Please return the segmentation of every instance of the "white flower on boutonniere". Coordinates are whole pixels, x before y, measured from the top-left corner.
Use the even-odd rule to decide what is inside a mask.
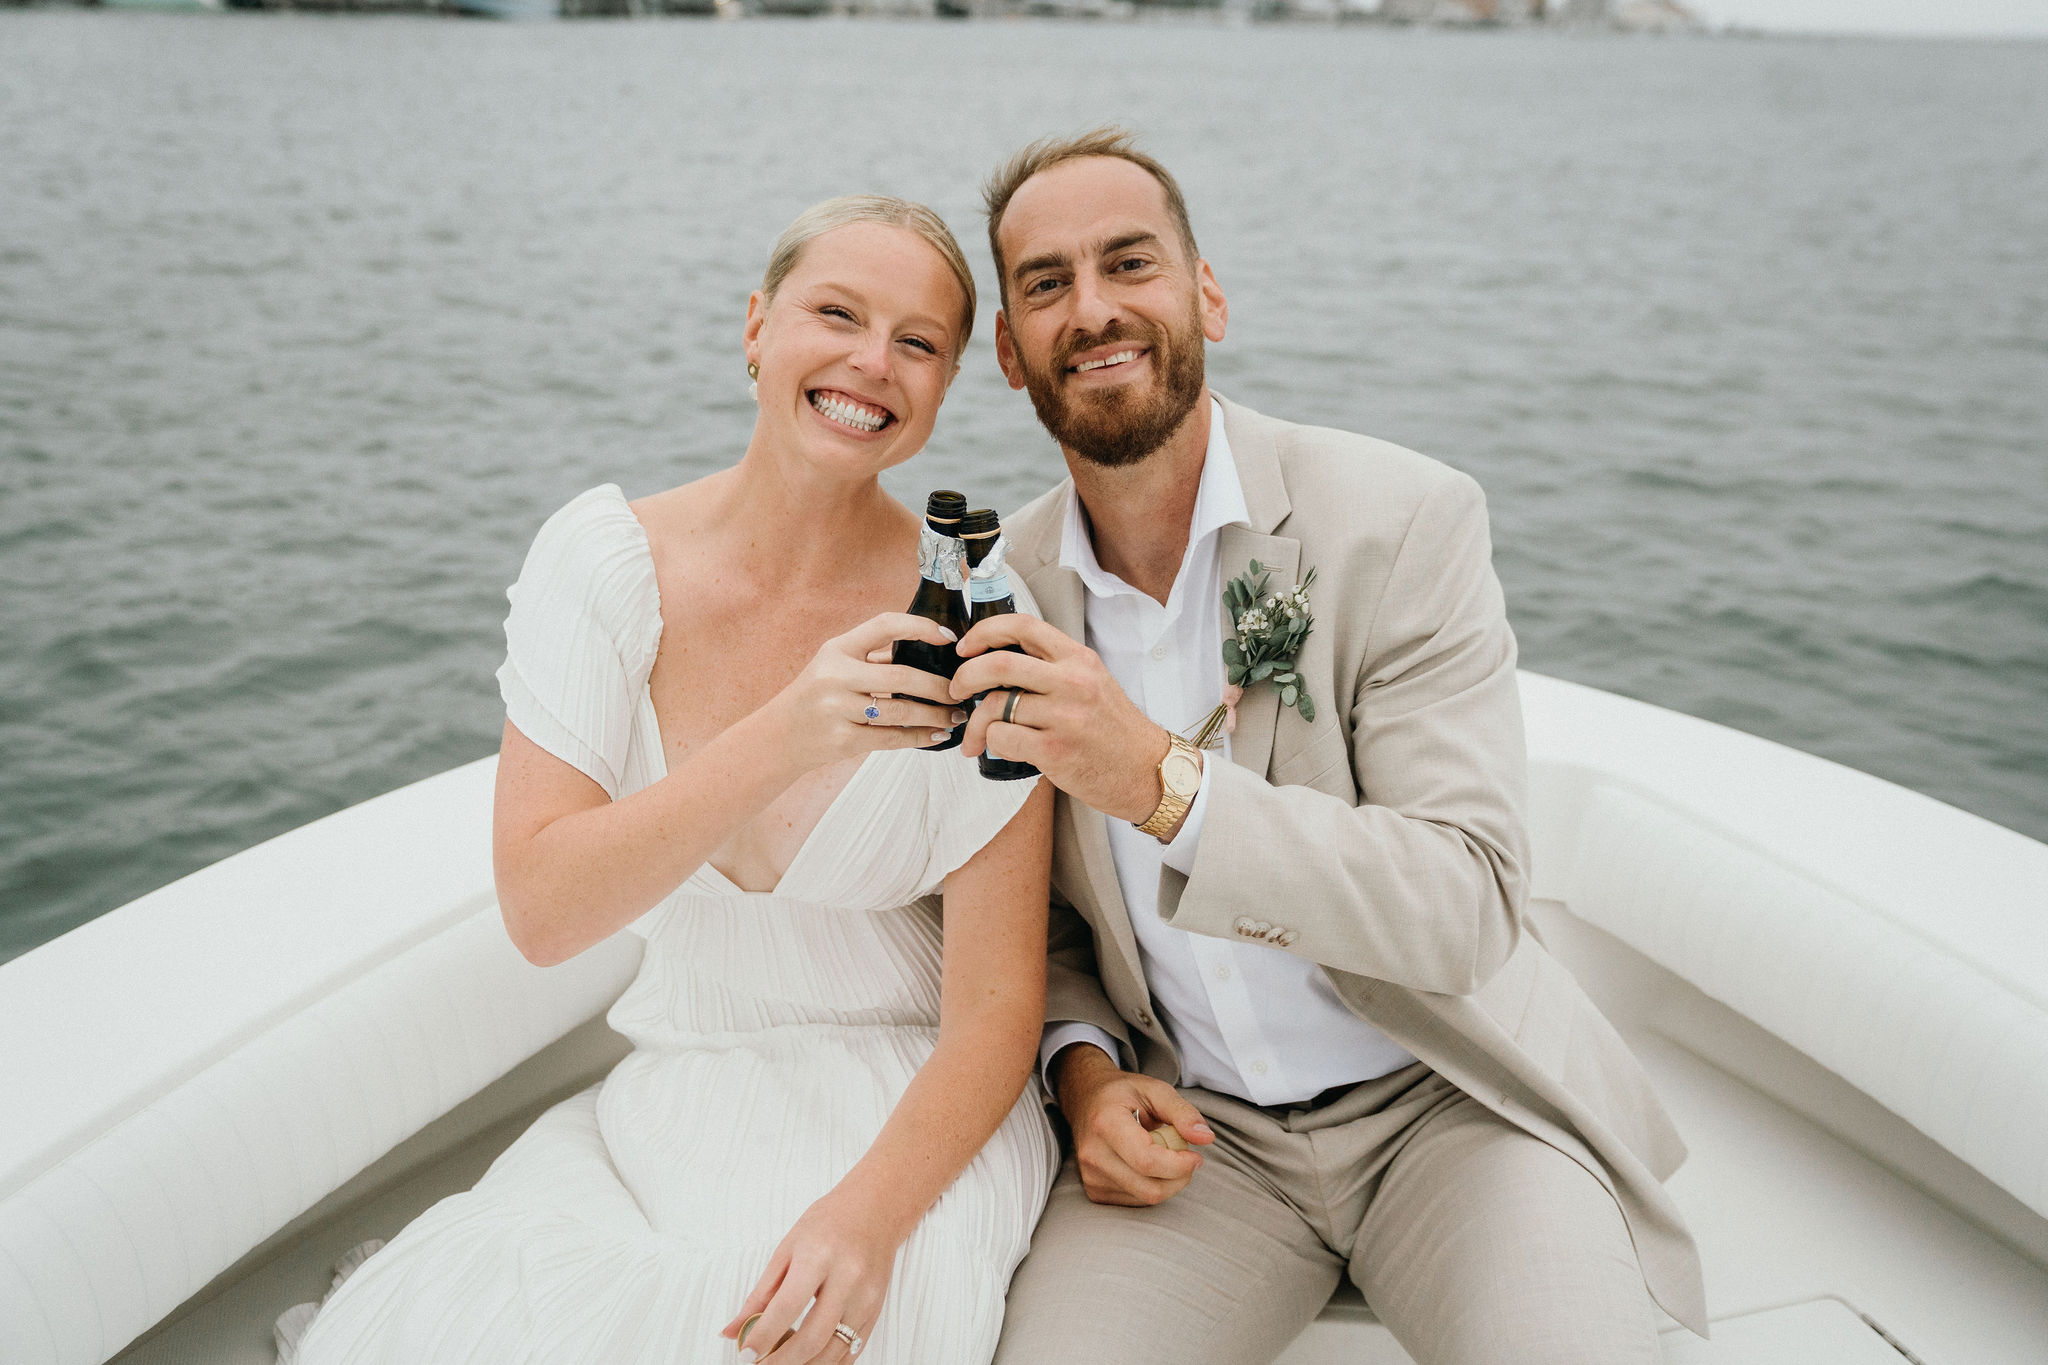
[[[1230,580],[1222,594],[1234,633],[1221,645],[1228,680],[1223,699],[1203,720],[1189,739],[1199,748],[1216,747],[1222,734],[1235,733],[1237,705],[1248,688],[1265,682],[1280,688],[1280,705],[1296,708],[1304,721],[1314,721],[1314,704],[1294,665],[1301,648],[1314,626],[1307,593],[1317,574],[1312,567],[1297,586],[1284,592],[1268,592],[1270,574],[1258,560],[1251,560],[1247,571]]]

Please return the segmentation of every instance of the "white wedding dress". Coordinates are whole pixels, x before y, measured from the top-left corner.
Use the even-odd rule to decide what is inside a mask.
[[[630,928],[647,939],[640,972],[607,1016],[634,1048],[603,1082],[551,1108],[498,1159],[474,1189],[433,1205],[337,1289],[300,1341],[300,1365],[720,1362],[734,1360],[734,1343],[715,1334],[733,1317],[792,1223],[861,1157],[934,1045],[939,1021],[941,937],[936,913],[914,905],[1009,822],[1034,784],[986,782],[961,754],[902,750],[871,754],[823,815],[772,893],[745,893],[707,864]],[[622,798],[664,775],[662,747],[646,683],[662,628],[647,537],[614,484],[573,499],[543,526],[509,595],[508,659],[498,674],[511,721],[526,735]],[[862,1365],[980,1365],[994,1354],[1008,1281],[1027,1246],[1058,1163],[1036,1081],[904,1245]]]

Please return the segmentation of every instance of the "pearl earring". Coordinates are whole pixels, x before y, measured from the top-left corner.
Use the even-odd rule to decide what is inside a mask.
[[[759,367],[757,363],[749,362],[746,368],[750,378],[749,391],[749,398],[758,403],[758,383],[752,381],[758,381]]]

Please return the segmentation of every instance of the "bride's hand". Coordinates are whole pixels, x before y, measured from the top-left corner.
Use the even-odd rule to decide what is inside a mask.
[[[758,1359],[762,1365],[835,1365],[852,1360],[848,1342],[835,1331],[842,1323],[863,1343],[876,1326],[888,1286],[899,1241],[880,1227],[881,1217],[861,1212],[842,1191],[833,1191],[810,1206],[778,1246],[766,1270],[722,1335],[734,1339],[750,1316],[761,1315],[748,1334],[740,1360]],[[770,1350],[796,1323],[801,1313],[802,1324],[788,1341]]]
[[[895,641],[913,639],[936,645],[954,643],[953,634],[929,619],[904,613],[884,613],[825,643],[805,668],[771,703],[780,713],[783,733],[795,748],[793,759],[804,769],[882,749],[926,747],[943,740],[952,727],[964,721],[967,714],[952,701],[948,680],[922,670],[887,662]],[[930,702],[904,700],[892,694],[928,698]]]

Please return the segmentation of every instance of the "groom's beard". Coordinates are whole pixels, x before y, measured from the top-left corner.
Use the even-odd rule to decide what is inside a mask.
[[[1184,327],[1170,331],[1152,324],[1127,325],[1116,320],[1097,335],[1071,338],[1047,369],[1023,365],[1027,389],[1041,423],[1061,446],[1097,466],[1119,467],[1137,463],[1155,452],[1181,426],[1201,395],[1205,379],[1203,335],[1198,305],[1190,310]],[[1119,341],[1133,342],[1148,347],[1157,380],[1149,388],[1128,384],[1067,396],[1068,369],[1076,355]]]

